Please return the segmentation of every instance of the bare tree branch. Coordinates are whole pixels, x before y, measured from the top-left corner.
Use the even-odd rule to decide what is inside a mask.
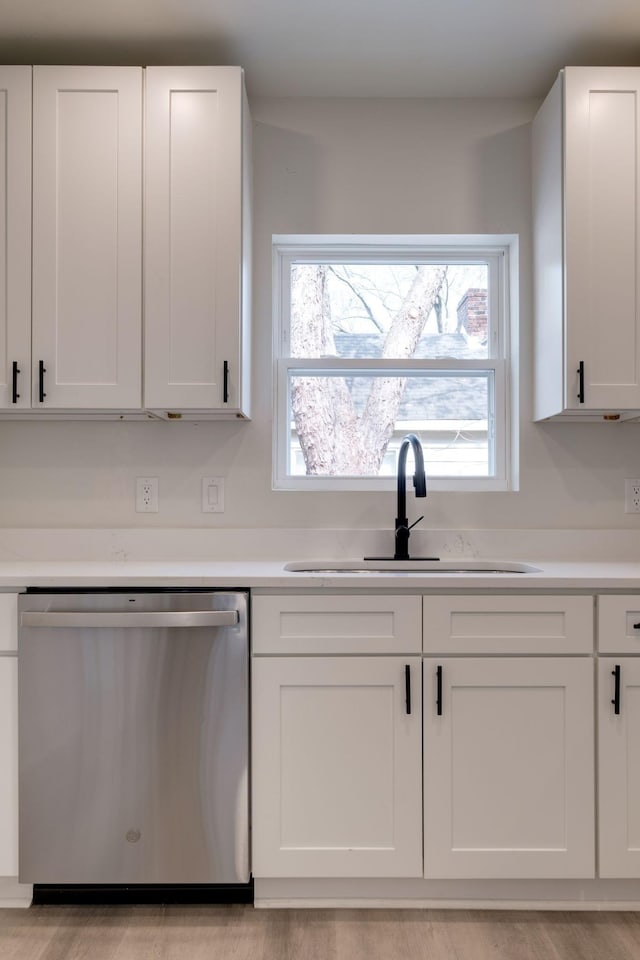
[[[354,285],[350,281],[347,277],[340,275],[333,267],[329,267],[330,272],[339,280],[348,286],[354,295],[360,302],[364,308],[369,319],[379,332],[384,332],[383,328],[379,322],[376,319],[369,305],[366,300]]]

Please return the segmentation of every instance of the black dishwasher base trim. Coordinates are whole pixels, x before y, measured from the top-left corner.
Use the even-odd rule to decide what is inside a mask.
[[[32,905],[72,905],[147,904],[252,904],[254,900],[254,890],[253,879],[245,884],[130,884],[98,884],[94,885],[72,884],[55,885],[45,884],[34,884]]]

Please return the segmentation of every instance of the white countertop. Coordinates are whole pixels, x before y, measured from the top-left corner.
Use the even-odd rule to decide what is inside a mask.
[[[613,590],[632,592],[640,589],[640,528],[624,530],[518,530],[428,531],[411,537],[411,556],[438,556],[445,562],[484,560],[528,563],[540,568],[540,573],[429,573],[421,571],[393,572],[289,572],[283,568],[292,561],[360,561],[363,556],[384,556],[393,542],[392,530],[272,529],[65,529],[0,529],[0,590],[20,590],[29,587],[160,587],[197,587],[314,590],[486,591]]]
[[[418,572],[378,573],[288,572],[283,569],[288,558],[280,560],[189,561],[185,560],[126,560],[118,561],[88,560],[0,561],[0,590],[21,590],[27,587],[173,587],[260,588],[268,589],[395,590],[409,591],[481,590],[526,592],[530,590],[617,590],[633,592],[640,589],[640,563],[612,562],[549,561],[525,558],[530,563],[541,568],[541,572],[524,574],[468,573],[432,573]]]

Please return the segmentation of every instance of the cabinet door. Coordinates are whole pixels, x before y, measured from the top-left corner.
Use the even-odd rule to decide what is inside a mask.
[[[18,409],[30,406],[31,308],[31,66],[0,66],[0,292],[0,408]]]
[[[16,877],[18,873],[18,732],[17,709],[17,656],[0,656],[0,877]]]
[[[640,660],[628,657],[600,659],[599,664],[599,872],[603,878],[640,878]],[[614,703],[616,688],[616,672],[618,672],[618,714]]]
[[[240,67],[150,67],[146,69],[145,196],[145,406],[149,409],[238,411],[242,406],[241,325],[243,282],[243,81]]]
[[[135,409],[141,407],[141,281],[142,69],[134,67],[34,67],[33,136],[33,408]],[[41,400],[40,363],[45,369]]]
[[[566,263],[567,363],[566,404],[569,409],[583,410],[593,408],[640,409],[640,300],[637,293],[640,270],[640,221],[640,167],[637,150],[640,133],[640,68],[568,68],[565,72],[565,247]],[[576,371],[580,362],[584,362],[584,404],[578,398]]]
[[[422,875],[421,825],[421,699],[420,662],[419,658],[256,658],[253,662],[253,875],[259,877],[418,877]],[[406,667],[410,667],[411,701],[406,700]]]
[[[507,658],[503,659],[447,659],[424,661],[424,699],[425,877],[430,878],[585,878],[594,876],[593,662],[587,658]]]

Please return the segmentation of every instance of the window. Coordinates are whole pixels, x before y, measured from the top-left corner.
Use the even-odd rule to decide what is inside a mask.
[[[274,486],[280,489],[390,489],[394,484],[398,446],[406,433],[414,432],[422,439],[429,489],[464,490],[503,490],[511,488],[509,429],[509,270],[515,263],[515,237],[274,237],[275,389]]]

